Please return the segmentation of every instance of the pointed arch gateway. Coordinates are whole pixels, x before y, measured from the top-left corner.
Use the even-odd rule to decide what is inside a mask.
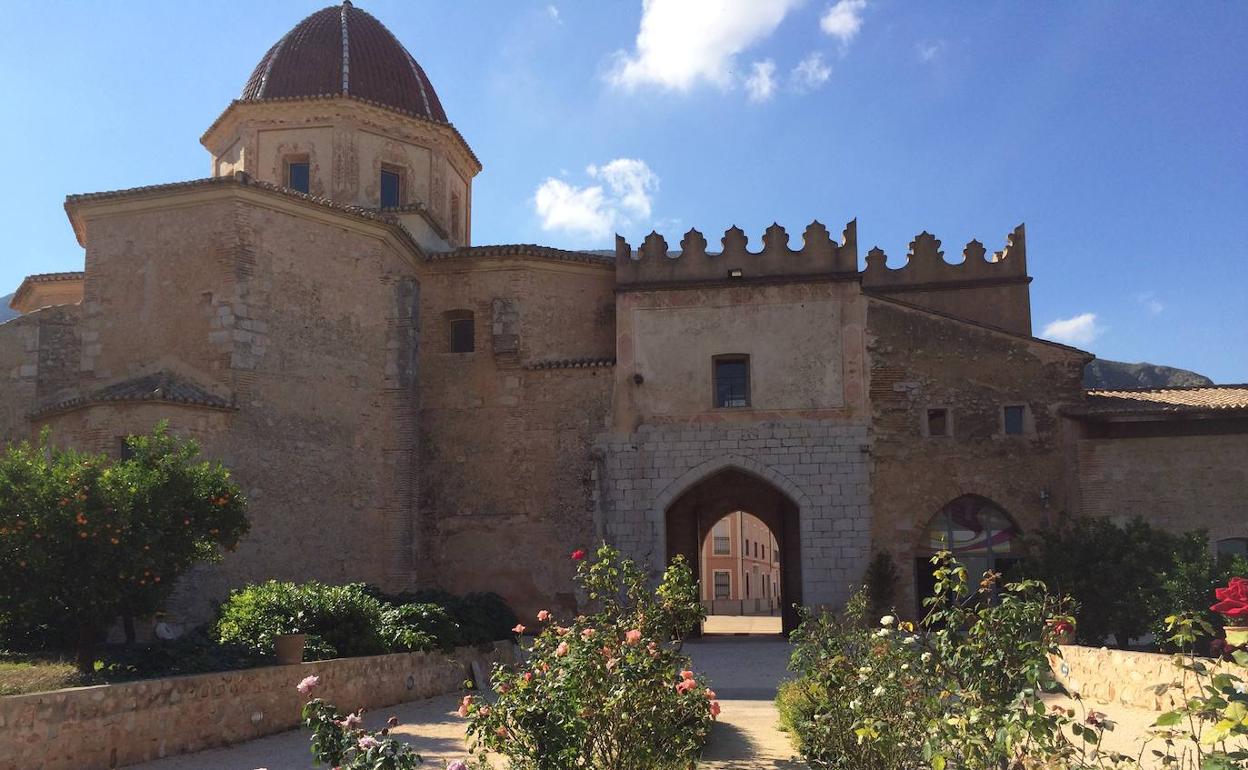
[[[660,497],[661,523],[667,564],[678,555],[684,556],[699,581],[709,577],[701,575],[700,547],[716,523],[726,515],[739,511],[747,512],[758,518],[770,529],[778,544],[781,617],[782,630],[785,634],[797,627],[798,619],[794,606],[802,603],[800,522],[802,494],[794,495],[796,488],[783,477],[770,478],[773,474],[749,461],[719,463],[712,461],[687,474],[668,488],[672,491]]]

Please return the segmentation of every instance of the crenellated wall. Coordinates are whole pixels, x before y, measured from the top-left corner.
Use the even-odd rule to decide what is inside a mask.
[[[1005,248],[989,256],[983,244],[977,240],[970,241],[963,250],[963,262],[951,264],[945,260],[940,241],[927,232],[920,233],[910,244],[906,264],[898,268],[888,268],[886,254],[876,246],[868,252],[861,282],[865,291],[892,296],[896,299],[928,309],[1021,334],[1031,335],[1031,320],[1024,225],[1020,224],[1008,235]]]
[[[681,252],[672,254],[664,237],[653,231],[634,254],[632,247],[620,236],[616,241],[616,277],[618,286],[627,286],[682,282],[726,281],[767,277],[838,275],[852,278],[857,272],[856,220],[847,223],[839,245],[831,236],[826,226],[816,220],[804,229],[802,249],[790,249],[790,236],[782,226],[773,223],[762,236],[763,250],[752,253],[748,247],[748,238],[739,227],[729,228],[721,240],[722,248],[716,252],[708,251],[708,242],[701,232],[692,228],[680,242]]]

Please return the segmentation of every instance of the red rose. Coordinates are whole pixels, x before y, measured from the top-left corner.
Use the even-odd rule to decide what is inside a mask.
[[[1215,589],[1215,596],[1220,601],[1209,609],[1230,618],[1239,619],[1248,619],[1248,579],[1240,577],[1233,577],[1226,588]]]
[[[573,551],[571,555],[571,559],[575,561],[579,561],[584,559],[587,553],[582,549],[578,549]]]

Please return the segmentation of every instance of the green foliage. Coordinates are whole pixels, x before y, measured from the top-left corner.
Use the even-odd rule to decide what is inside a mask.
[[[441,589],[430,589],[421,591],[395,594],[374,593],[384,601],[395,606],[410,604],[434,604],[445,608],[452,620],[458,627],[458,635],[450,646],[472,646],[510,639],[514,636],[511,630],[519,621],[515,613],[501,596],[492,592],[474,592],[461,597]]]
[[[220,550],[233,548],[247,530],[245,498],[224,467],[199,460],[198,444],[169,435],[163,423],[150,435],[129,438],[131,457],[119,461],[53,446],[46,431],[38,444],[23,443],[0,454],[0,619],[8,642],[41,648],[64,640],[67,624],[74,626],[81,667],[90,666],[93,646],[119,615],[144,616],[155,613],[166,601],[178,578],[197,562],[219,559]]]
[[[439,648],[449,651],[458,645],[461,636],[459,627],[444,607],[436,604],[406,604],[385,609],[382,615],[380,633],[386,648],[392,651],[428,651]]]
[[[222,606],[217,626],[217,640],[223,644],[235,644],[260,654],[272,652],[274,639],[277,635],[302,633],[308,635],[304,659],[313,660],[380,654],[388,651],[382,632],[382,620],[386,605],[366,592],[364,584],[328,585],[313,581],[299,585],[273,580],[234,591]]]
[[[646,572],[605,545],[593,561],[579,563],[577,581],[597,610],[561,625],[544,610],[536,621],[542,625],[523,664],[495,669],[492,681],[497,700],[492,705],[468,696],[460,712],[469,718],[468,732],[476,750],[496,752],[506,757],[514,770],[687,770],[699,755],[719,705],[703,680],[687,669],[690,661],[679,653],[678,642],[703,616],[690,569],[678,558],[666,572],[657,590],[651,590]]]
[[[1196,642],[1196,650],[1207,654],[1209,639],[1220,634],[1225,618],[1210,610],[1215,588],[1226,585],[1232,576],[1248,576],[1248,559],[1239,555],[1227,555],[1215,556],[1209,549],[1203,532],[1191,534],[1195,546],[1176,555],[1175,562],[1162,572],[1157,594],[1149,608],[1150,630],[1163,650],[1171,652],[1187,649],[1178,647],[1171,641],[1172,631],[1169,621],[1171,615],[1190,616],[1210,625],[1211,633],[1203,636]]]
[[[1130,640],[1157,630],[1172,609],[1162,609],[1168,601],[1191,592],[1190,580],[1184,580],[1186,565],[1197,564],[1208,549],[1207,537],[1201,531],[1176,535],[1154,527],[1138,517],[1121,526],[1102,518],[1075,518],[1060,527],[1043,530],[1028,542],[1027,556],[1020,568],[1021,574],[1041,580],[1060,595],[1068,595],[1078,603],[1077,642],[1099,647],[1112,635],[1117,646],[1125,648]],[[1168,577],[1176,582],[1166,589]]]
[[[307,701],[302,710],[303,725],[312,731],[311,750],[316,764],[328,764],[336,770],[416,770],[422,763],[422,758],[410,745],[390,735],[390,728],[397,725],[397,719],[391,716],[386,728],[375,731],[366,730],[363,726],[363,710],[345,715],[340,714],[334,706],[318,698]],[[300,693],[310,693],[319,681],[316,677],[308,677],[299,685]]]
[[[782,689],[777,702],[783,726],[790,732],[803,759],[815,770],[847,770],[865,767],[890,770],[932,767],[985,768],[1007,767],[1026,746],[1047,748],[1056,741],[1039,694],[1052,680],[1045,654],[1056,649],[1050,623],[1067,617],[1068,604],[1048,597],[1042,584],[1028,581],[1000,587],[992,572],[976,585],[970,583],[965,569],[945,553],[933,559],[937,590],[926,601],[929,613],[919,628],[886,615],[874,626],[868,620],[868,597],[864,591],[856,595],[841,614],[807,614],[792,638],[795,648],[790,666],[802,676]]]

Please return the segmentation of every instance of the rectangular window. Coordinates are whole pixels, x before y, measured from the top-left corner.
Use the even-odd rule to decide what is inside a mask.
[[[713,553],[716,555],[730,555],[730,539],[729,528],[726,520],[721,520],[714,525],[713,530]]]
[[[745,586],[745,594],[743,598],[749,599],[751,595],[750,584],[750,577],[749,573],[744,574]]]
[[[381,199],[380,204],[381,208],[394,208],[401,206],[401,193],[402,181],[401,174],[395,171],[381,170],[380,175]]]
[[[291,161],[287,163],[287,174],[286,187],[306,194],[310,192],[310,164],[306,161]]]
[[[733,356],[718,356],[713,360],[714,368],[715,405],[718,408],[741,408],[750,406],[749,369],[749,356]]]
[[[743,555],[748,556],[750,552],[750,542],[747,537],[743,541],[744,544]]]
[[[472,353],[475,349],[475,327],[474,318],[459,318],[450,320],[450,353]]]
[[[927,434],[930,437],[942,437],[950,435],[949,426],[949,418],[948,409],[944,408],[929,408],[927,412],[926,420]]]
[[[1004,432],[1008,435],[1023,435],[1026,431],[1026,407],[1018,405],[1004,406]]]
[[[730,572],[718,570],[714,572],[714,599],[729,599],[731,594],[730,576]]]

